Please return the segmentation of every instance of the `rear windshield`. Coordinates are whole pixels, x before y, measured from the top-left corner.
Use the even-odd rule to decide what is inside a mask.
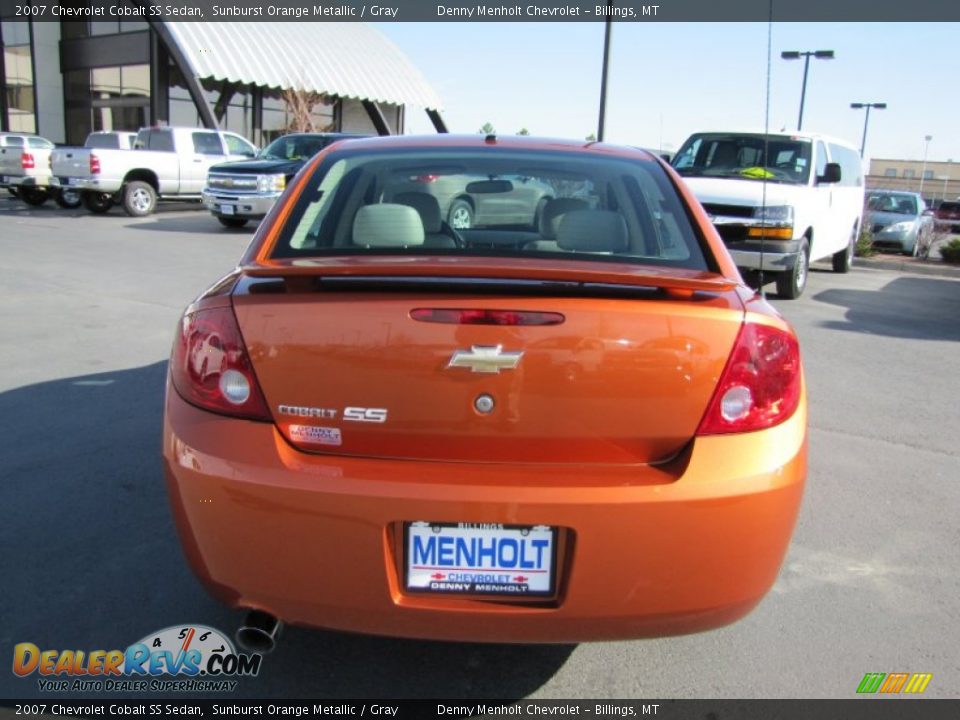
[[[688,177],[697,176],[735,178],[790,184],[806,184],[810,175],[812,142],[808,139],[796,137],[755,134],[712,133],[695,135],[689,138],[672,159],[672,164],[679,174]]]
[[[701,238],[694,232],[684,206],[662,168],[650,161],[558,152],[488,150],[445,150],[333,152],[309,179],[275,245],[273,257],[384,254],[440,254],[626,261],[709,270]]]
[[[119,136],[110,134],[92,134],[87,137],[85,144],[86,148],[101,149],[117,149],[119,146]]]

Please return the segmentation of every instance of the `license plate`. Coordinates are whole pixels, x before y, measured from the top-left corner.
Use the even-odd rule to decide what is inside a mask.
[[[221,214],[226,215],[235,215],[235,206],[231,205],[221,205],[220,210]]]
[[[7,176],[0,176],[0,183],[6,184],[12,182],[12,178],[11,178]]]
[[[443,524],[423,522],[412,522],[405,525],[405,586],[408,591],[432,593],[526,596],[548,596],[554,593],[556,545],[556,529],[545,526],[521,526],[475,523]]]
[[[72,186],[77,184],[78,180],[77,178],[64,177],[60,177],[59,180],[60,184],[64,186]]]

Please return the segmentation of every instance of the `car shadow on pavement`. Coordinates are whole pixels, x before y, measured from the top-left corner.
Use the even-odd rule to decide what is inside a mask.
[[[815,294],[814,300],[847,308],[845,321],[829,321],[821,325],[830,328],[907,339],[960,341],[960,281],[902,275],[876,291],[841,289],[829,289]]]
[[[31,642],[43,649],[122,649],[161,629],[186,623],[213,626],[231,637],[242,616],[209,598],[187,568],[172,523],[161,468],[162,399],[167,362],[158,362],[145,367],[49,381],[0,393],[0,416],[7,419],[0,441],[0,583],[0,657],[10,663],[16,643]],[[398,640],[291,627],[286,628],[275,651],[264,658],[259,676],[241,680],[236,692],[204,697],[229,701],[233,697],[282,698],[523,698],[541,687],[565,664],[576,645],[491,645]],[[23,679],[0,671],[0,697],[34,698],[96,697],[98,693],[42,693],[35,674]],[[192,697],[178,692],[175,699]]]
[[[165,232],[194,234],[201,233],[232,235],[246,235],[251,236],[257,227],[257,223],[252,221],[242,228],[228,228],[223,226],[209,212],[197,212],[193,213],[164,217],[160,215],[154,215],[147,218],[136,218],[127,226],[130,230],[153,232]]]

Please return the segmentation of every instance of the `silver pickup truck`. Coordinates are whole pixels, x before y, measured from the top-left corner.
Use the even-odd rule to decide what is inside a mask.
[[[64,207],[75,207],[79,205],[79,198],[62,198],[51,176],[50,163],[51,152],[55,149],[55,144],[44,138],[34,135],[15,133],[3,133],[0,139],[0,185],[29,205],[40,206],[52,196]]]
[[[53,142],[37,136],[8,133],[0,136],[0,184],[29,205],[39,206],[52,197],[62,208],[77,208],[82,204],[79,190],[61,187],[58,179],[52,172],[52,154],[57,151]],[[84,148],[132,148],[136,133],[117,131],[96,131],[88,135]],[[62,148],[59,152],[73,152],[79,148]]]
[[[209,167],[217,163],[254,157],[258,149],[242,137],[228,132],[195,128],[173,127],[142,128],[137,134],[133,150],[107,149],[73,149],[55,150],[52,157],[52,170],[61,187],[79,190],[84,205],[91,213],[106,213],[118,202],[130,216],[146,216],[153,212],[159,199],[200,200]]]

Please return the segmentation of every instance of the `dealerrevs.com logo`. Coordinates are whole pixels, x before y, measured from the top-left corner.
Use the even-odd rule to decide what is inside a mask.
[[[256,677],[262,661],[262,655],[237,653],[232,642],[216,629],[200,625],[171,626],[147,636],[123,650],[70,650],[42,649],[29,641],[14,646],[13,673],[24,679],[36,675],[40,690],[47,692],[83,691],[100,692],[172,692],[234,691],[240,677]]]

